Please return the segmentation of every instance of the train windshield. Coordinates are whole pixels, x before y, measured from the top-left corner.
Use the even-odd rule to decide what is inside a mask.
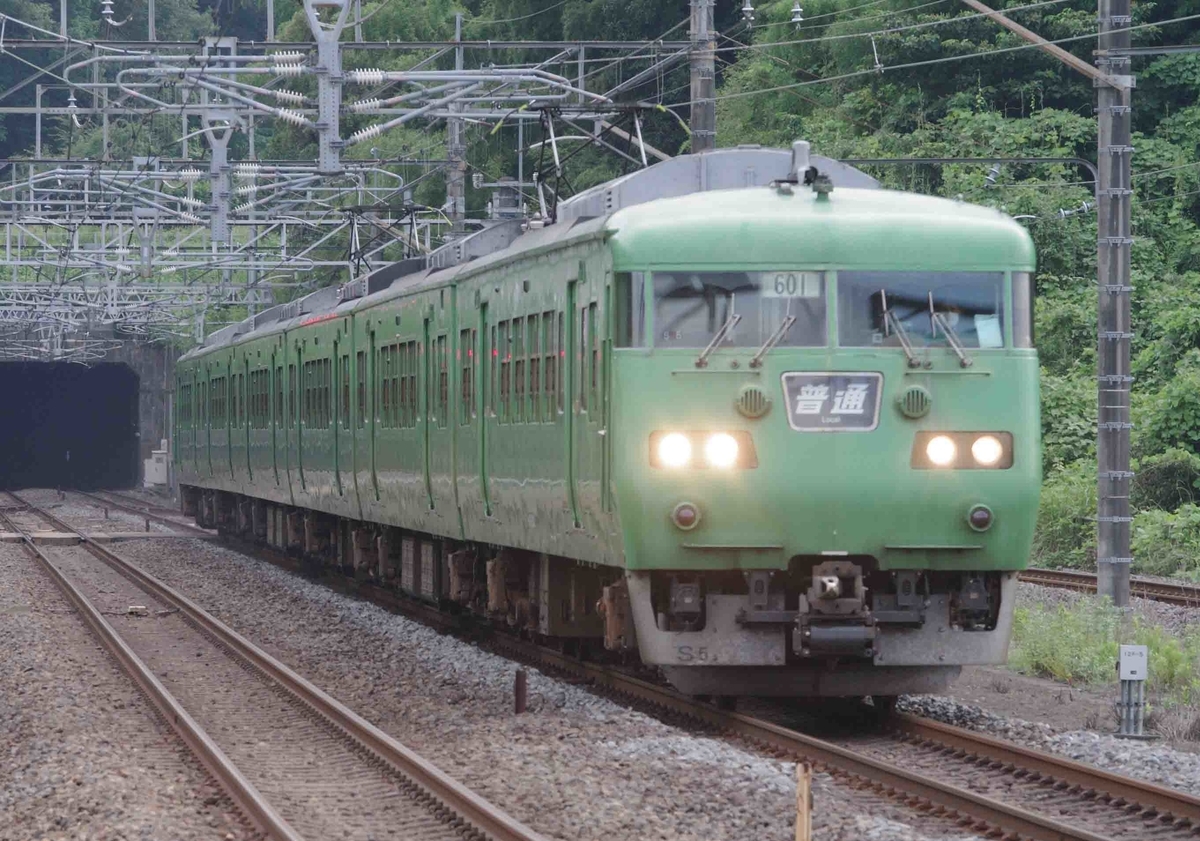
[[[654,345],[658,347],[704,349],[720,334],[719,347],[760,347],[774,339],[777,346],[806,347],[826,345],[826,313],[825,278],[823,272],[783,271],[745,272],[682,272],[655,272],[652,277],[654,309],[653,316]]]
[[[844,347],[901,346],[899,334],[902,329],[911,345],[919,347],[946,347],[949,343],[947,327],[966,348],[1000,348],[1004,346],[1004,274],[1000,272],[946,272],[840,271],[837,278],[839,344]]]

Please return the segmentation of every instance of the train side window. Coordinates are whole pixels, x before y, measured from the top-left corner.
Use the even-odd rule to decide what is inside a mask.
[[[410,342],[400,344],[401,374],[400,389],[401,411],[400,425],[407,428],[415,425],[415,415],[416,389],[413,374],[415,370],[415,343]]]
[[[323,417],[323,428],[331,428],[333,421],[333,361],[331,357],[322,361],[323,375],[322,401]]]
[[[490,375],[488,385],[487,412],[490,417],[496,417],[497,411],[498,358],[499,354],[499,347],[497,343],[497,325],[492,325],[491,330],[491,340],[489,350],[489,355]]]
[[[311,362],[306,362],[301,365],[300,400],[300,422],[302,426],[308,426],[311,422]]]
[[[578,334],[579,338],[577,359],[579,364],[577,368],[578,398],[580,411],[586,413],[588,409],[588,391],[586,378],[588,357],[591,338],[588,329],[587,308],[582,306],[579,310],[579,319]]]
[[[514,368],[514,402],[512,416],[514,422],[523,422],[525,418],[526,368],[525,349],[525,335],[526,323],[524,317],[513,320]]]
[[[393,428],[399,428],[403,426],[403,406],[400,395],[402,375],[403,343],[392,344],[391,363],[391,372],[389,383],[392,412],[391,424]]]
[[[1032,273],[1027,272],[1012,272],[1011,282],[1013,305],[1013,346],[1017,348],[1034,348],[1034,320],[1033,316],[1034,286]]]
[[[379,377],[380,381],[377,387],[377,391],[380,395],[381,401],[381,427],[390,429],[392,414],[391,397],[388,385],[391,373],[392,355],[392,346],[385,346],[379,350]]]
[[[588,307],[588,350],[590,362],[589,382],[590,392],[590,402],[593,407],[599,408],[598,396],[600,373],[601,343],[597,334],[597,323],[598,305],[594,301]]]
[[[509,407],[511,387],[511,357],[509,341],[509,322],[503,320],[499,325],[499,343],[497,347],[500,357],[499,410],[499,421],[507,424],[509,416]]]
[[[419,409],[418,377],[419,371],[419,345],[415,340],[408,343],[409,349],[408,355],[409,361],[409,398],[410,402],[409,415],[409,424],[411,428],[416,428]]]
[[[340,380],[341,426],[345,429],[350,429],[350,412],[351,408],[350,389],[350,359],[348,354],[342,354],[341,361]]]
[[[448,421],[449,375],[449,361],[447,336],[443,334],[437,337],[438,395],[438,408],[437,427],[446,428]]]
[[[365,351],[358,351],[356,355],[357,414],[357,428],[365,428],[366,406],[366,356]]]
[[[527,347],[529,359],[529,422],[534,423],[539,422],[541,418],[541,358],[539,337],[539,314],[528,315],[528,334]]]
[[[645,347],[645,274],[641,272],[632,272],[614,274],[614,305],[615,311],[612,315],[614,327],[614,347]]]
[[[564,376],[565,372],[566,356],[565,343],[566,339],[565,324],[565,316],[564,312],[558,312],[557,335],[556,386],[557,409],[560,416],[564,411],[564,404],[566,384]]]
[[[548,422],[554,422],[554,401],[556,357],[554,335],[554,312],[543,312],[542,319],[543,338],[542,347],[544,356],[543,361],[543,382],[544,404],[543,419]]]
[[[294,425],[296,417],[296,391],[297,387],[296,370],[295,364],[288,364],[288,422]]]
[[[474,339],[475,331],[470,329],[462,329],[460,333],[458,352],[460,369],[460,425],[469,425],[474,414],[474,401],[473,366],[475,357],[474,348]]]

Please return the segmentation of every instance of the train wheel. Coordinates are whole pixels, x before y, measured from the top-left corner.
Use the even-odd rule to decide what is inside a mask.
[[[895,715],[899,695],[872,695],[870,699],[872,711],[872,716],[876,722],[883,724],[887,722]]]

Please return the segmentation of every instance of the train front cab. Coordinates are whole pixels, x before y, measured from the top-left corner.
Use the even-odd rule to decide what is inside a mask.
[[[698,694],[883,695],[941,690],[965,664],[1001,663],[1007,658],[1017,570],[1024,566],[1031,543],[1041,477],[1037,359],[1032,347],[1030,269],[924,271],[821,269],[799,266],[741,271],[668,268],[617,274],[616,352],[614,358],[615,486],[626,544],[628,611],[643,661],[659,665],[678,688]]]

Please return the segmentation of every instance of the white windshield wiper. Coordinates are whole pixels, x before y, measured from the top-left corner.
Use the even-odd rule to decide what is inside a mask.
[[[762,364],[762,360],[768,352],[780,342],[797,320],[796,316],[788,315],[774,333],[769,337],[749,363],[751,368],[757,368]]]
[[[944,314],[938,313],[935,309],[932,291],[928,291],[928,296],[931,325],[931,338],[936,338],[938,326],[942,329],[947,341],[959,359],[961,367],[966,368],[972,365],[973,361],[967,354],[964,345]]]
[[[883,311],[884,329],[885,338],[890,335],[889,330],[894,330],[897,338],[904,351],[909,367],[914,368],[921,367],[921,363],[916,355],[906,330],[902,323],[888,307],[885,289],[881,289],[880,294]]]
[[[732,314],[729,318],[716,333],[708,346],[704,349],[695,362],[695,366],[699,368],[707,367],[707,358],[724,338],[728,332],[732,330],[742,319],[741,314]]]

